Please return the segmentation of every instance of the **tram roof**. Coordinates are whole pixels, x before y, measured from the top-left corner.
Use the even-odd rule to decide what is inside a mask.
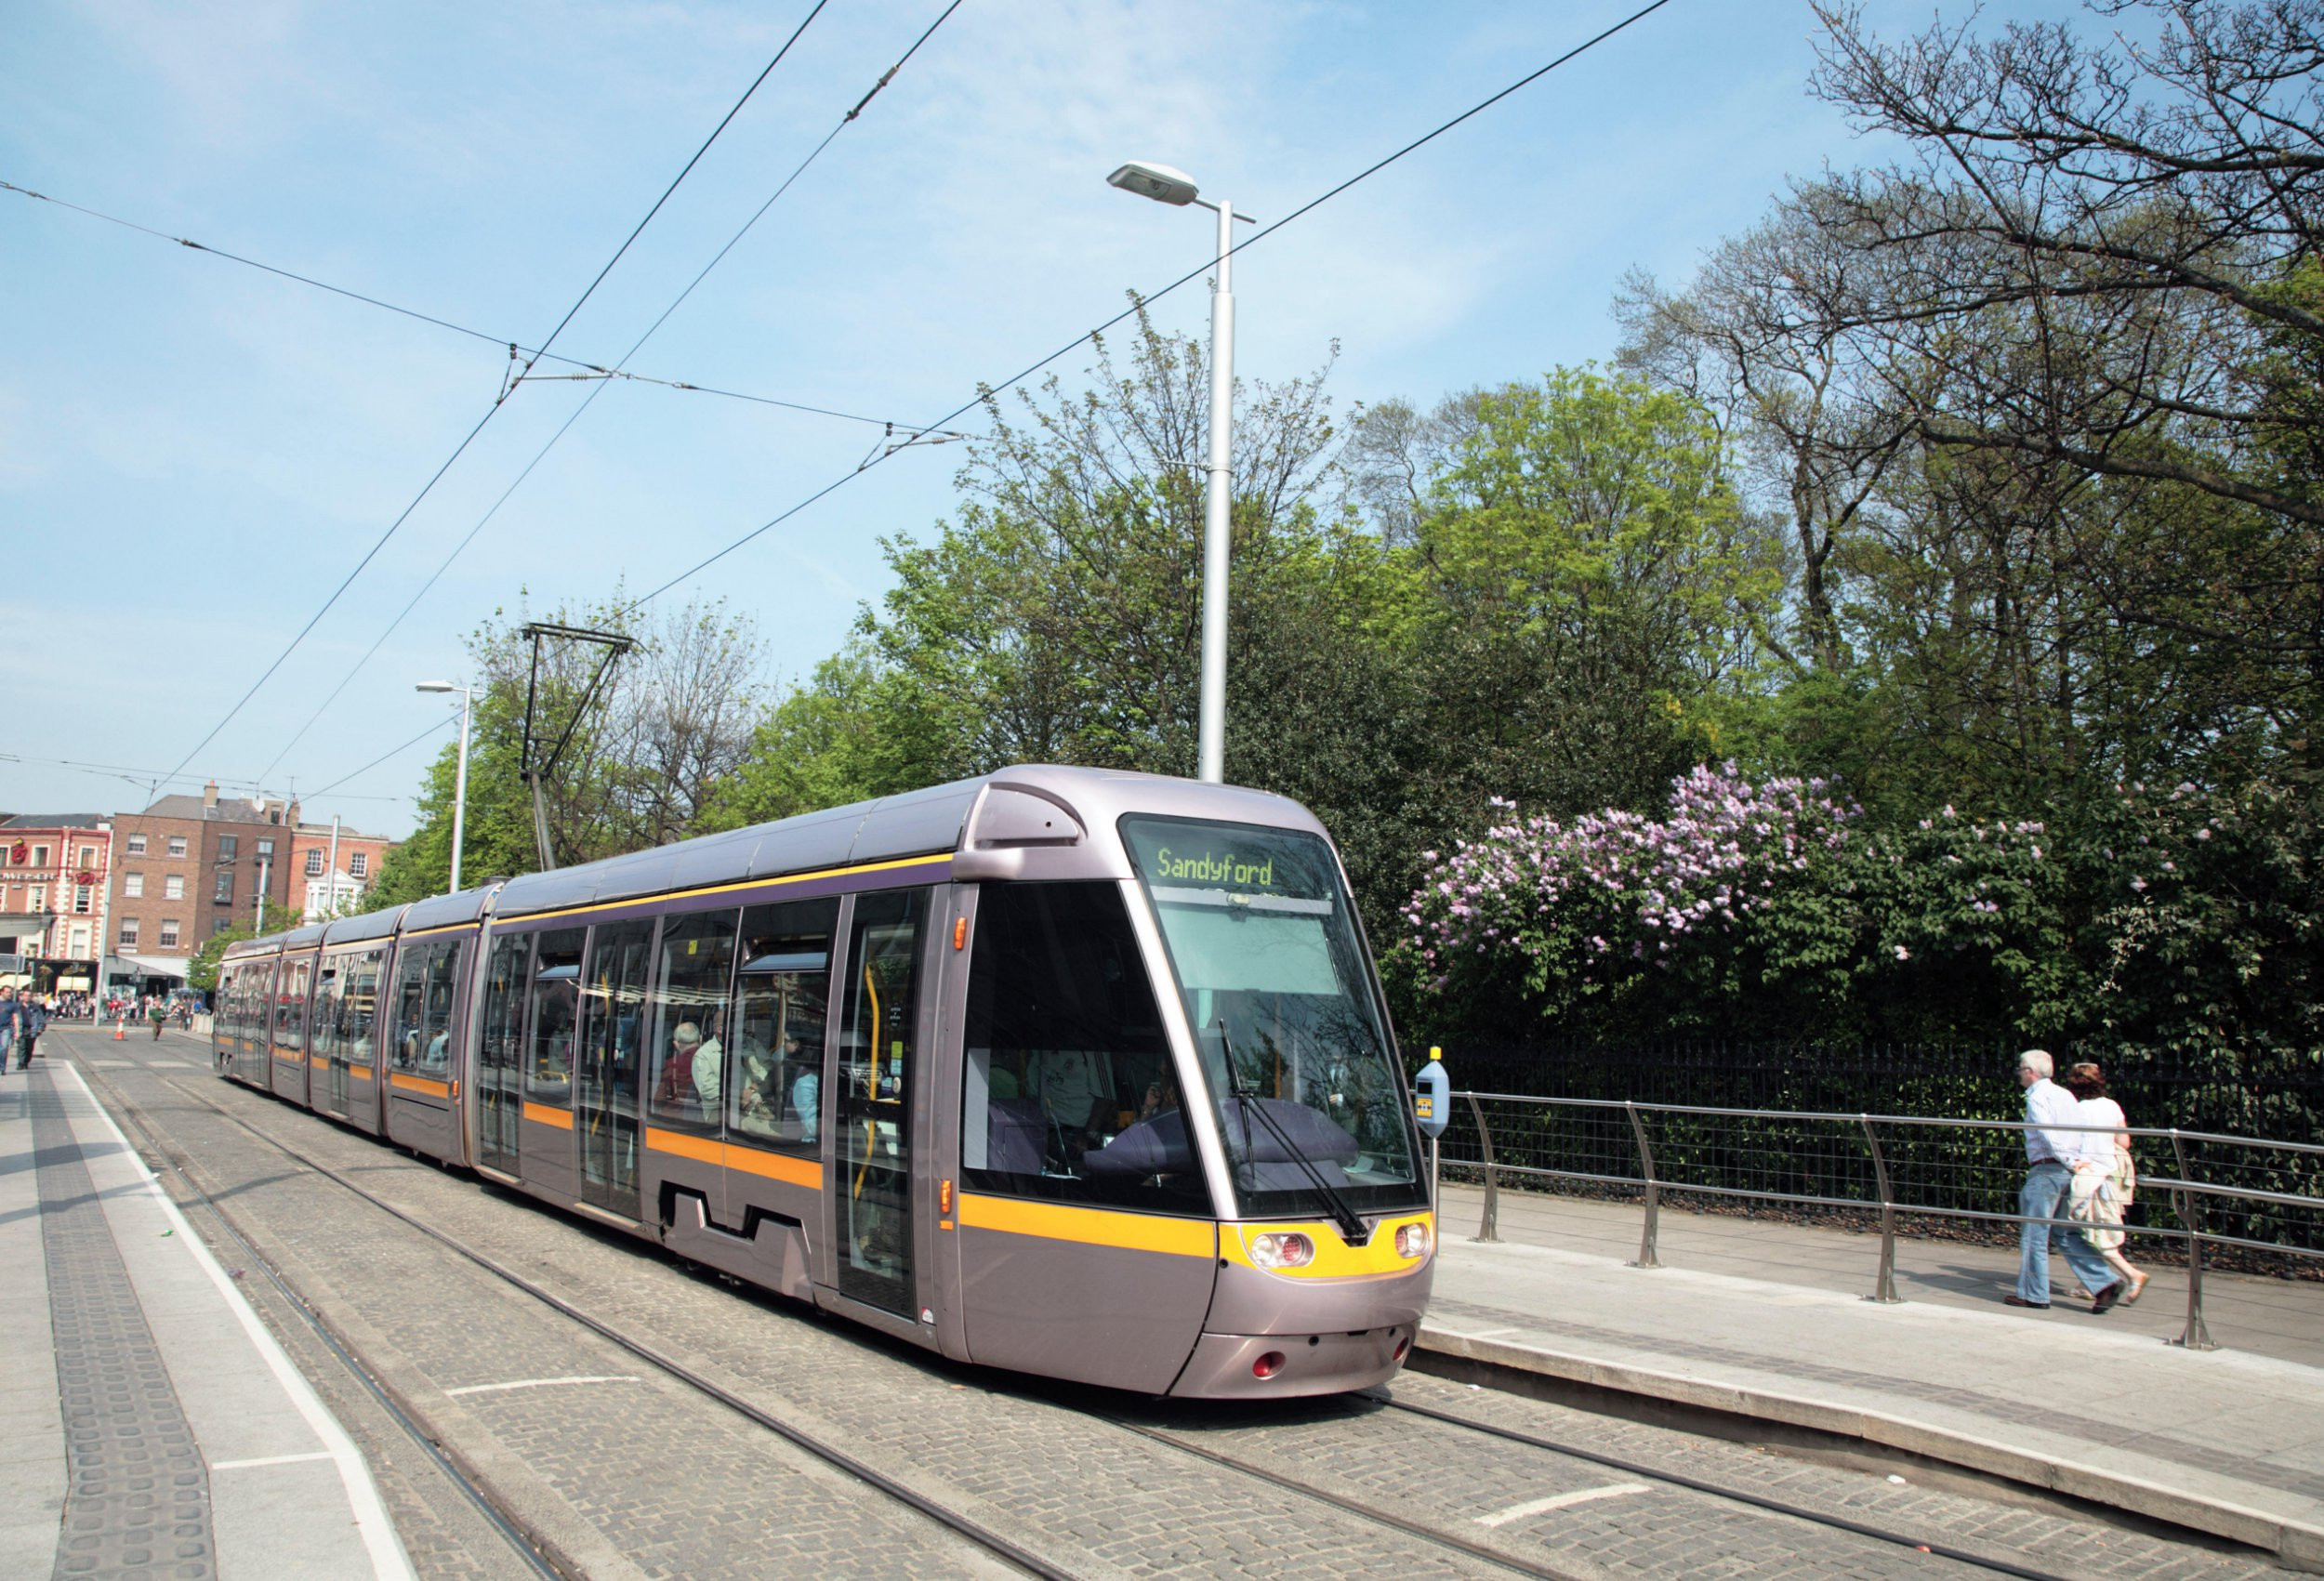
[[[1019,765],[973,778],[508,880],[237,944],[227,958],[312,947],[328,933],[330,943],[387,936],[495,917],[516,917],[724,884],[957,852],[974,846],[1075,844],[1092,839],[1117,853],[1115,821],[1131,811],[1261,823],[1323,833],[1314,815],[1295,801],[1271,793],[1129,771],[1046,765]],[[1073,830],[1052,829],[1046,809],[1066,812]]]

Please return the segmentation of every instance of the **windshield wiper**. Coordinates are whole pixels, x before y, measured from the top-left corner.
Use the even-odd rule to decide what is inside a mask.
[[[1246,1146],[1250,1140],[1249,1121],[1255,1115],[1293,1162],[1299,1166],[1326,1201],[1346,1245],[1359,1248],[1368,1243],[1369,1233],[1360,1216],[1340,1190],[1329,1181],[1317,1165],[1293,1142],[1261,1101],[1254,1100],[1235,1060],[1223,1016],[1216,1021],[1229,1085],[1244,1118]],[[1254,1151],[1251,1165],[1255,1187],[1257,1160]]]

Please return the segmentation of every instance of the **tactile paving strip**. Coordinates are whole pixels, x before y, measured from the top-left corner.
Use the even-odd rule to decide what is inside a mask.
[[[44,1073],[30,1084],[45,1255],[68,1468],[67,1496],[53,1575],[56,1581],[99,1577],[195,1581],[216,1575],[210,1494],[205,1467],[165,1369],[56,1091]]]

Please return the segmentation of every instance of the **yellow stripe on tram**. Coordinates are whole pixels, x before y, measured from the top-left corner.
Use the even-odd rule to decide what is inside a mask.
[[[980,1229],[1168,1255],[1209,1258],[1217,1253],[1216,1225],[1208,1220],[1109,1211],[1051,1203],[963,1192],[959,1199],[958,1221],[964,1229]]]
[[[810,1190],[821,1190],[824,1171],[819,1161],[764,1152],[759,1149],[649,1126],[644,1134],[650,1150],[748,1173]]]

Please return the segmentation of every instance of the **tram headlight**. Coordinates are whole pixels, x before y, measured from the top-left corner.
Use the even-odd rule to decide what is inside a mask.
[[[1266,1270],[1303,1268],[1313,1262],[1314,1256],[1314,1242],[1304,1233],[1293,1232],[1268,1232],[1256,1236],[1249,1244],[1250,1257],[1256,1265]]]
[[[1415,1221],[1402,1226],[1396,1231],[1394,1245],[1399,1256],[1408,1259],[1417,1259],[1427,1256],[1431,1246],[1431,1229],[1425,1221]]]

